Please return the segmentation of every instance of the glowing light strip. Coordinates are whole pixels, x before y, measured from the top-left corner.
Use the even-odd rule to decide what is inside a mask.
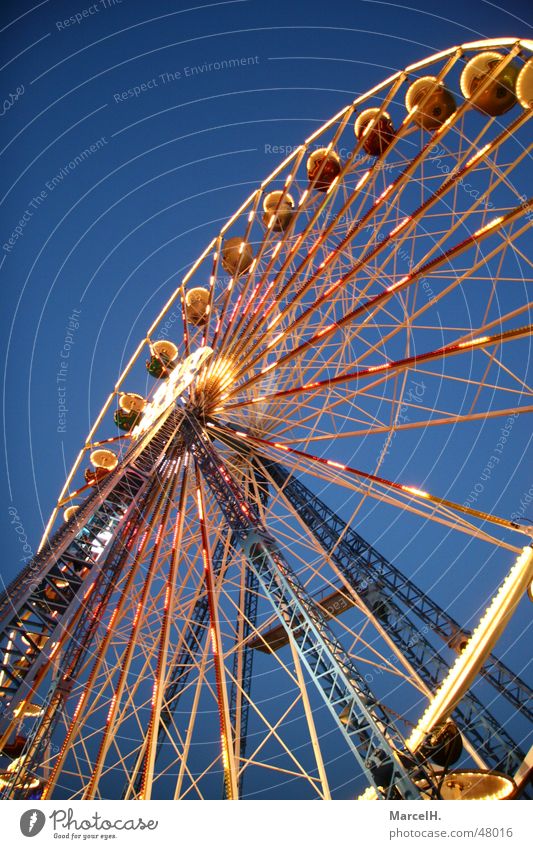
[[[493,39],[481,40],[463,44],[462,49],[466,50],[473,49],[494,47],[503,46],[501,47],[514,45],[523,42],[518,42],[516,38],[495,38]]]
[[[278,174],[282,171],[285,166],[289,164],[302,150],[305,150],[305,145],[300,145],[289,155],[283,160],[280,164],[261,184],[261,188],[264,189],[269,183],[273,181]]]
[[[223,235],[231,226],[234,222],[245,210],[252,202],[260,190],[261,189],[255,189],[251,194],[241,205],[230,219],[226,223],[221,229],[220,235]]]
[[[456,46],[434,54],[426,59],[414,63],[406,67],[405,72],[409,73],[427,66],[439,60],[451,55],[455,52],[460,50],[460,48]]]
[[[442,720],[448,716],[470,686],[492,649],[527,588],[533,577],[533,548],[528,546],[523,549],[470,638],[465,648],[459,656],[414,730],[407,741],[407,747],[414,752],[420,745],[429,731]]]
[[[349,112],[353,110],[353,105],[349,104],[348,106],[344,107],[330,119],[306,139],[304,144],[307,146],[316,138],[320,135],[337,121],[344,116]]]

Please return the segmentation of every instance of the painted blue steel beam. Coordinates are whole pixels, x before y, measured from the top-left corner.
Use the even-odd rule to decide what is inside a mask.
[[[250,642],[250,638],[255,629],[257,620],[258,598],[259,585],[255,572],[247,564],[245,577],[242,643],[235,649],[233,668],[233,678],[230,691],[230,720],[234,733],[239,735],[240,747],[240,760],[246,756],[248,725],[255,650]],[[264,477],[257,468],[253,468],[253,473],[261,501],[265,506],[268,500],[268,487]],[[240,772],[238,779],[238,786],[239,798],[242,794],[244,773]],[[239,699],[240,701],[240,721],[237,729],[237,716]],[[253,504],[255,516],[258,517],[257,506]],[[224,785],[224,797],[226,791]]]
[[[262,525],[198,422],[192,416],[183,423],[182,434],[189,449],[194,456],[222,513],[232,530],[274,611],[292,638],[301,659],[367,779],[377,790],[379,796],[387,798],[420,799],[421,793],[414,781],[424,775],[431,787],[435,786],[433,778],[405,747],[405,742],[388,713],[371,691],[361,674],[334,634],[318,606],[308,593],[283,557],[275,541]]]

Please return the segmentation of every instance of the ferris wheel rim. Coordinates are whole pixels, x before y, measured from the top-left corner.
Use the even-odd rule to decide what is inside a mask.
[[[533,53],[533,40],[508,37],[471,41],[438,51],[396,72],[356,98],[327,120],[281,161],[248,197],[241,204],[193,263],[167,301],[151,323],[144,338],[141,339],[116,381],[113,389],[103,404],[90,429],[80,450],[76,456],[47,523],[40,541],[38,551],[40,551],[47,540],[61,507],[72,498],[69,488],[85,456],[92,448],[92,440],[105,416],[109,411],[113,402],[119,395],[125,380],[151,341],[151,335],[177,300],[184,297],[185,286],[199,266],[216,246],[235,221],[261,194],[268,185],[273,182],[283,169],[299,156],[303,156],[310,146],[322,133],[374,95],[379,93],[395,82],[406,78],[408,74],[424,69],[439,60],[454,56],[460,58],[471,52],[498,48],[512,48],[516,51],[523,50]]]

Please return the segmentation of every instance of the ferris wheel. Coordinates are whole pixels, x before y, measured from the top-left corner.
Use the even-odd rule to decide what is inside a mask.
[[[532,326],[528,326],[532,200],[522,193],[532,161],[533,41],[500,39],[455,46],[398,72],[342,109],[289,155],[238,209],[199,257],[141,339],[84,442],[48,524],[39,552],[0,597],[0,789],[4,798],[80,799],[223,798],[505,799],[526,792],[531,768],[531,688],[495,654],[495,645],[519,605],[527,605],[533,574],[531,528],[519,517],[500,516],[486,508],[477,486],[467,498],[458,485],[461,457],[476,456],[480,426],[493,418],[503,435],[533,409],[526,372]],[[459,592],[470,598],[474,628],[466,628],[416,575],[434,557]],[[498,564],[500,578],[485,612],[471,590],[471,551],[481,551]],[[430,531],[436,551],[389,560],[400,526],[406,538]],[[486,475],[502,461],[503,443],[477,454]],[[377,540],[365,539],[364,522],[383,528]],[[512,732],[517,716],[526,730],[516,742]]]

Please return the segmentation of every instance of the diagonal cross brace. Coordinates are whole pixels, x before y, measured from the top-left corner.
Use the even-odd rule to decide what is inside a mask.
[[[367,596],[372,597],[371,606],[377,618],[386,617],[387,631],[395,643],[416,667],[422,679],[431,689],[435,689],[448,671],[448,665],[408,615],[411,610],[427,625],[441,636],[445,633],[464,632],[454,620],[336,514],[302,483],[281,465],[262,457],[262,463],[315,538],[332,559],[349,583],[369,603]],[[518,768],[524,757],[520,749],[507,732],[474,694],[470,691],[463,698],[456,712],[460,727],[472,741],[481,757],[494,768],[513,774]],[[500,662],[492,654],[484,667],[486,677],[514,706],[515,700],[494,678],[494,670]],[[529,690],[528,686],[509,671],[509,675],[517,680],[516,686],[524,698]]]
[[[300,657],[367,778],[384,798],[420,799],[421,794],[412,777],[413,769],[420,778],[421,767],[405,748],[403,739],[385,710],[371,691],[358,670],[337,639],[320,610],[286,562],[273,539],[259,521],[252,505],[248,503],[198,422],[190,417],[182,426],[183,437],[195,458],[212,493],[244,553],[274,611],[294,641]]]

